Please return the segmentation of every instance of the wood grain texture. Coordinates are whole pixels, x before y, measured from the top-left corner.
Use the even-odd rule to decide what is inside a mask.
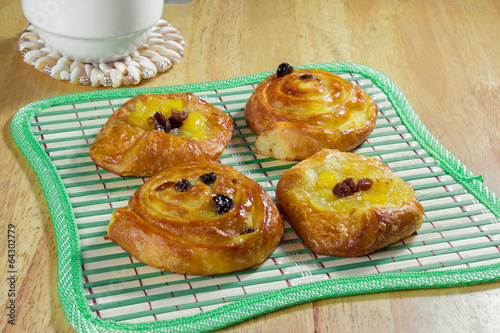
[[[224,79],[273,70],[283,61],[296,65],[330,62],[353,62],[373,67],[390,77],[405,94],[426,127],[445,147],[474,173],[483,176],[485,185],[495,193],[500,194],[500,50],[498,39],[500,28],[500,2],[493,0],[459,1],[409,0],[373,1],[369,0],[339,1],[298,0],[292,1],[195,0],[192,4],[165,6],[163,17],[181,32],[187,43],[185,58],[165,74],[143,82],[141,86],[156,86],[185,84]],[[10,133],[9,124],[15,112],[28,103],[51,96],[88,91],[94,88],[54,80],[24,63],[17,48],[19,35],[27,25],[19,0],[2,0],[0,11],[0,125],[2,131],[0,149],[0,215],[1,221],[0,238],[7,239],[7,223],[15,223],[17,230],[17,309],[16,326],[8,325],[5,310],[0,318],[0,330],[7,332],[73,332],[61,309],[57,293],[57,252],[50,214],[41,187],[33,171],[14,143]],[[500,312],[500,282],[455,288],[388,292],[323,300],[294,306],[245,321],[221,330],[221,332],[487,332],[497,331]],[[7,259],[4,249],[0,250],[1,305],[4,310],[7,305]]]

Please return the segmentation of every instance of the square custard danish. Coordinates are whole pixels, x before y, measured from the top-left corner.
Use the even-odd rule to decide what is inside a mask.
[[[331,149],[324,149],[286,171],[279,180],[276,191],[277,204],[289,223],[300,235],[311,250],[317,254],[348,257],[362,256],[390,245],[412,235],[422,225],[424,209],[416,198],[412,186],[393,173],[388,166],[374,158],[354,154]]]
[[[92,160],[101,167],[120,176],[151,176],[169,166],[186,162],[216,162],[223,152],[227,144],[231,140],[234,129],[234,123],[231,117],[216,107],[190,93],[170,93],[168,94],[140,94],[126,102],[112,114],[91,145],[89,153]]]

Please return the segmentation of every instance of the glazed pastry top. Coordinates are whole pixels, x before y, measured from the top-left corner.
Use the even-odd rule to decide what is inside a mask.
[[[268,107],[268,112],[275,114],[269,117],[278,120],[300,123],[306,123],[313,126],[342,129],[349,129],[363,126],[375,116],[377,111],[376,105],[370,97],[354,84],[330,72],[313,69],[295,69],[290,73],[280,77],[275,73],[259,84],[261,86],[256,89],[261,95],[262,103]],[[255,125],[262,130],[267,124]]]
[[[129,207],[145,220],[174,236],[196,243],[225,243],[238,242],[250,236],[248,230],[259,232],[269,224],[270,215],[265,214],[267,202],[261,197],[267,195],[259,185],[245,177],[240,177],[236,170],[222,165],[212,169],[208,164],[178,166],[176,173],[165,172],[154,177],[141,188],[130,200]],[[215,180],[212,184],[203,181],[203,176],[213,172]],[[213,201],[216,194],[223,200],[231,202],[225,205]]]

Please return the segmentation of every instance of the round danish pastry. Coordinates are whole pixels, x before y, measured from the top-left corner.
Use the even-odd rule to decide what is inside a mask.
[[[289,65],[284,63],[279,66],[277,71],[258,84],[255,90],[247,102],[244,113],[246,121],[251,131],[258,135],[255,145],[257,152],[274,158],[290,160],[302,160],[325,148],[336,149],[343,151],[350,151],[363,142],[373,130],[377,117],[377,107],[373,100],[361,88],[334,74],[326,71],[314,69],[294,69]]]
[[[276,196],[278,206],[294,229],[298,232],[312,251],[318,254],[351,257],[361,256],[383,248],[407,237],[420,228],[423,221],[423,207],[416,198],[412,186],[398,177],[384,164],[374,158],[334,150],[324,149],[286,171],[278,182]]]
[[[170,93],[168,94],[141,94],[127,101],[117,110],[112,114],[91,145],[89,153],[91,158],[96,164],[109,171],[122,176],[151,176],[169,166],[185,162],[215,162],[220,157],[233,134],[234,124],[230,116],[219,109],[189,93]]]
[[[203,275],[221,274],[245,269],[261,263],[277,248],[283,236],[283,222],[276,206],[264,188],[232,167],[213,163],[185,163],[168,168],[151,178],[136,191],[125,208],[119,208],[114,211],[108,228],[108,237],[119,245],[126,251],[145,264],[175,273]]]

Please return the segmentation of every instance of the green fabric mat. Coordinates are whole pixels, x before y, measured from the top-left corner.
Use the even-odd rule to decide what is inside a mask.
[[[243,115],[244,105],[256,85],[272,72],[263,73],[221,81],[166,87],[107,90],[60,96],[34,102],[18,111],[10,124],[13,138],[34,169],[44,190],[50,210],[57,242],[58,258],[58,289],[62,307],[69,321],[78,332],[206,332],[227,326],[248,318],[296,304],[327,298],[395,290],[459,286],[500,280],[500,208],[497,196],[485,187],[480,176],[474,175],[444,148],[425,128],[403,94],[387,76],[369,67],[350,63],[326,63],[304,66],[300,68],[318,68],[336,73],[363,88],[378,103],[379,115],[374,132],[354,152],[380,159],[402,178],[412,184],[426,211],[423,227],[414,235],[387,248],[361,258],[345,258],[318,256],[311,252],[290,226],[285,221],[285,239],[265,263],[244,271],[212,277],[189,276],[163,272],[140,263],[115,244],[103,238],[112,210],[125,206],[131,194],[145,181],[141,178],[122,178],[96,167],[88,155],[88,149],[94,137],[112,112],[128,99],[140,93],[192,92],[231,115],[236,123],[235,133],[220,162],[236,167],[239,171],[263,185],[272,197],[281,174],[295,163],[263,157],[253,152],[255,137],[246,126]]]

